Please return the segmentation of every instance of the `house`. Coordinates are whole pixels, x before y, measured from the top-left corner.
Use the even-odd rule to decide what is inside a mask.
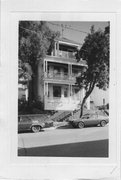
[[[108,104],[109,104],[109,89],[105,90],[100,89],[97,87],[95,87],[91,95],[90,94],[90,98],[95,104],[95,106],[104,106]]]
[[[79,108],[81,102],[84,96],[85,91],[84,88],[79,89],[77,85],[75,84],[76,80],[76,78],[81,72],[85,68],[87,68],[87,65],[85,61],[81,59],[77,62],[75,54],[76,55],[77,50],[80,46],[80,44],[62,37],[61,39],[59,39],[55,40],[54,46],[54,50],[48,55],[46,55],[46,58],[42,61],[40,61],[38,68],[37,92],[37,96],[44,104],[44,109],[47,110],[73,110]],[[87,103],[87,107],[89,110],[90,106],[89,99],[88,97]]]
[[[18,99],[22,100],[26,100],[27,102],[28,98],[28,89],[27,84],[21,77],[21,80],[19,80],[18,87]]]
[[[28,98],[28,90],[27,81],[28,81],[25,77],[25,76],[21,74],[23,74],[22,69],[20,66],[20,62],[21,63],[19,59],[19,63],[18,76],[19,74],[18,83],[18,99],[21,100],[26,100],[27,102]]]

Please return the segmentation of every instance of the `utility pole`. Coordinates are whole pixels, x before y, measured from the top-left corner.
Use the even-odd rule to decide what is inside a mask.
[[[61,23],[62,32],[62,36],[63,38],[64,27],[63,23],[62,25]]]

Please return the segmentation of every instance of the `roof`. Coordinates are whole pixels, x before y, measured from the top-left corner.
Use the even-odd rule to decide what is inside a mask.
[[[61,41],[65,43],[74,44],[72,45],[80,46],[82,44],[75,41],[68,39],[64,37],[63,37],[61,38],[56,39],[57,41]]]

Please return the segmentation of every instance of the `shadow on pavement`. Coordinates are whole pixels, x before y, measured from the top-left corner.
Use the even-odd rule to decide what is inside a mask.
[[[18,150],[18,156],[43,156],[60,157],[108,157],[108,153],[109,145],[108,139],[104,139],[106,140],[90,141],[86,142],[72,143],[68,144],[54,145],[41,147],[27,148],[26,149],[24,148]]]
[[[62,126],[60,126],[55,129],[80,129],[78,127],[74,127],[70,124]],[[86,126],[83,128],[89,128],[94,127],[92,128],[97,127],[103,128],[102,127],[98,125],[99,126],[95,125],[96,126],[92,125],[89,125],[91,126]]]
[[[31,133],[35,133],[30,130],[22,130],[24,131],[19,131],[18,134]],[[40,133],[46,131],[42,129],[41,130],[41,131],[37,133]]]
[[[60,126],[55,129],[74,129],[74,128],[71,124],[67,124],[67,125]]]

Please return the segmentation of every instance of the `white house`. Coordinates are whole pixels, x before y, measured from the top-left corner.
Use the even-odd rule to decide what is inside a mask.
[[[76,81],[76,76],[78,76],[84,68],[88,68],[86,62],[80,59],[80,60],[81,61],[77,62],[75,55],[80,45],[80,44],[77,43],[73,41],[69,40],[65,38],[63,38],[55,41],[54,49],[51,54],[46,56],[46,58],[42,61],[40,61],[40,63],[38,67],[38,71],[37,90],[37,96],[44,104],[44,108],[47,110],[73,110],[79,107],[82,100],[84,96],[85,91],[84,88],[80,89],[78,87],[75,83]],[[88,97],[87,103],[87,107],[89,110],[90,106],[90,101]]]

